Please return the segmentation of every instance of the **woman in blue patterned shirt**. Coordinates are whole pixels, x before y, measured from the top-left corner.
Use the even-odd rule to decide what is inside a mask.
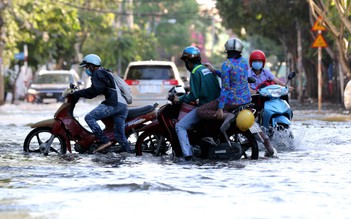
[[[248,74],[249,68],[247,60],[242,57],[243,44],[238,38],[230,38],[225,45],[225,51],[227,54],[227,60],[222,64],[221,71],[214,69],[211,64],[205,64],[211,71],[221,77],[221,90],[219,98],[199,107],[197,112],[199,117],[202,119],[225,119],[224,124],[234,118],[233,114],[228,112],[240,105],[242,105],[252,102],[248,80]],[[267,157],[271,157],[277,153],[275,149],[271,145],[268,136],[261,131],[259,134],[264,141],[263,143],[266,149],[265,156]]]
[[[221,77],[221,90],[219,98],[204,105],[199,108],[198,111],[199,116],[204,119],[229,119],[233,118],[233,114],[229,113],[225,113],[225,111],[229,111],[240,105],[246,104],[251,102],[251,98],[250,91],[248,83],[248,71],[249,69],[247,60],[241,56],[243,46],[242,42],[236,38],[231,38],[226,42],[225,47],[225,51],[227,54],[227,60],[222,64],[221,71],[214,69],[211,64],[207,64],[208,68],[214,73]]]

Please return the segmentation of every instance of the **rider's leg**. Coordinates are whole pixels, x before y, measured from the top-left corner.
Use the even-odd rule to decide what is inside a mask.
[[[276,151],[273,146],[272,146],[268,136],[262,131],[262,132],[257,133],[260,135],[264,142],[263,143],[266,149],[265,156],[266,157],[273,157],[271,156],[275,155]]]
[[[198,117],[197,110],[198,108],[196,107],[186,115],[176,124],[175,128],[179,141],[182,151],[184,157],[188,159],[192,157],[193,155],[191,146],[189,140],[187,131],[200,121],[200,118]]]
[[[127,117],[128,113],[127,105],[120,103],[118,103],[118,110],[117,114],[115,114],[113,118],[114,120],[114,131],[115,137],[118,143],[120,144],[122,151],[130,153],[132,152],[130,145],[127,138],[125,134],[125,121]]]
[[[97,121],[109,116],[109,110],[106,109],[109,107],[103,104],[99,104],[98,106],[91,111],[85,116],[85,120],[88,125],[95,136],[99,139],[102,144],[105,144],[109,142],[109,140],[104,134],[101,128],[97,122]]]
[[[234,114],[232,113],[224,112],[223,114],[224,120],[220,128],[220,129],[222,132],[228,130],[231,124],[234,117]]]

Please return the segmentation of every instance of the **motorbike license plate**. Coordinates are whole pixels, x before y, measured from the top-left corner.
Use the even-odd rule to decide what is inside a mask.
[[[257,123],[254,123],[249,129],[252,134],[261,132],[262,131],[260,127]]]

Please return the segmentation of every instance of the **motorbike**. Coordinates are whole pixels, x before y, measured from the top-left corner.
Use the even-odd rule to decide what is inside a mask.
[[[93,133],[82,126],[73,114],[76,103],[73,102],[73,97],[72,93],[78,88],[72,84],[62,93],[66,100],[57,110],[53,118],[37,122],[31,125],[32,131],[29,132],[24,141],[23,150],[27,153],[41,153],[47,156],[51,151],[62,155],[68,152],[72,153],[72,147],[71,142],[74,142],[74,151],[81,153],[91,153],[99,146],[99,142]],[[125,129],[126,135],[129,141],[131,137],[138,137],[140,129],[156,118],[158,102],[153,105],[149,105],[133,108],[129,108],[128,116],[126,120]],[[105,125],[103,130],[104,134],[114,143],[113,146],[117,145],[114,136],[114,123],[112,117],[108,117],[100,121]]]
[[[193,129],[188,131],[188,136],[194,152],[192,156],[200,158],[215,160],[238,160],[242,157],[249,158],[246,152],[251,152],[250,159],[258,159],[259,153],[257,138],[257,133],[262,131],[256,122],[248,131],[241,131],[235,126],[235,118],[222,126],[223,120],[203,120]],[[175,159],[182,157],[182,152],[175,129],[176,124],[179,116],[184,114],[187,110],[180,104],[175,104],[171,101],[175,95],[179,96],[185,94],[184,88],[180,86],[174,86],[169,92],[168,98],[169,102],[159,108],[157,119],[140,129],[142,133],[137,140],[135,147],[136,156],[142,156],[146,151],[156,156],[165,155],[170,155]],[[242,110],[247,109],[251,110],[251,102],[250,104],[239,106],[231,112],[236,116]],[[226,128],[221,130],[221,126]]]
[[[253,100],[257,108],[257,122],[271,139],[273,138],[275,133],[278,132],[288,131],[288,137],[293,138],[293,133],[289,130],[293,116],[293,112],[288,102],[289,89],[287,85],[290,81],[292,79],[296,76],[296,72],[292,72],[288,75],[288,79],[284,86],[277,85],[272,81],[266,81],[260,84],[257,88],[257,94],[253,96]]]

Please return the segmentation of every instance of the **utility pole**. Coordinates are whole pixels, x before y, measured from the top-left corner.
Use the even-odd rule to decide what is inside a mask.
[[[314,48],[318,48],[318,65],[317,69],[318,87],[318,112],[322,111],[321,110],[322,102],[322,48],[328,47],[327,46],[327,44],[325,40],[322,35],[322,31],[325,31],[326,29],[323,25],[323,19],[322,17],[318,17],[318,18],[313,26],[311,30],[313,31],[317,31],[318,33],[316,38],[311,47]]]

